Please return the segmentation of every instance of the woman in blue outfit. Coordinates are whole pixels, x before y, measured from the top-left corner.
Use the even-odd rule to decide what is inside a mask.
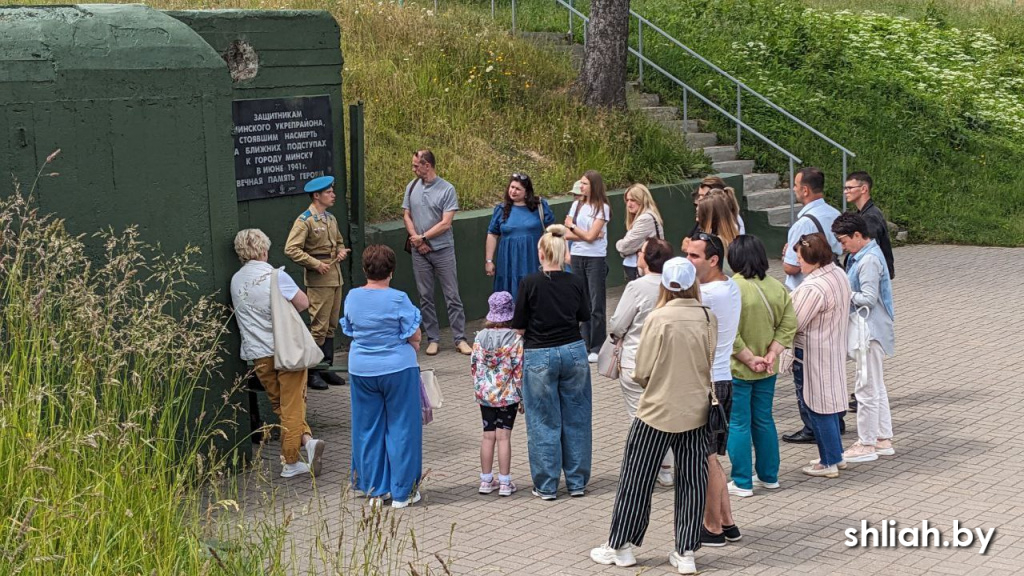
[[[367,278],[367,285],[349,292],[345,300],[344,315],[340,322],[343,332],[352,338],[348,365],[350,377],[352,437],[352,481],[356,489],[381,502],[392,497],[392,507],[402,508],[421,499],[417,488],[422,472],[422,415],[420,401],[420,374],[416,355],[421,341],[421,314],[404,292],[389,288],[397,257],[390,247],[372,244],[363,252],[363,270]]]
[[[538,271],[540,264],[537,255],[537,243],[548,225],[554,223],[554,216],[547,202],[534,195],[533,183],[527,174],[514,173],[510,178],[503,203],[496,205],[488,228],[485,269],[486,275],[494,277],[494,292],[508,291],[516,299],[520,281],[527,275]]]
[[[511,326],[523,334],[524,360],[523,392],[528,429],[528,449],[534,496],[553,501],[557,495],[560,476],[563,472],[570,497],[582,497],[590,478],[592,461],[592,387],[586,349],[579,325],[592,317],[585,281],[581,276],[563,271],[567,260],[566,227],[552,224],[541,238],[537,249],[542,270],[525,276],[521,284]]]

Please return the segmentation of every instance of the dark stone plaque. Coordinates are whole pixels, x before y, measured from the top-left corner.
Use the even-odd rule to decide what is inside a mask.
[[[234,155],[237,201],[245,201],[303,193],[304,184],[314,178],[325,175],[333,175],[333,135],[331,110],[329,96],[237,100],[233,101],[234,139]]]

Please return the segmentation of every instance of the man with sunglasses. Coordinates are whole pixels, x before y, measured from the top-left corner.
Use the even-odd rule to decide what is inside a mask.
[[[786,276],[785,285],[792,291],[802,282],[804,277],[801,271],[795,247],[802,235],[817,233],[824,235],[837,259],[842,253],[842,247],[831,230],[831,225],[840,212],[825,202],[824,197],[825,174],[817,167],[808,167],[798,171],[794,179],[793,188],[796,201],[803,205],[788,232],[788,241],[782,252],[783,266]]]
[[[741,291],[738,285],[722,271],[726,253],[722,240],[718,236],[698,231],[692,235],[685,249],[687,258],[695,267],[700,284],[702,304],[708,307],[718,320],[718,337],[711,378],[718,400],[729,414],[732,402],[732,382],[731,361],[733,346],[738,329],[742,305]],[[717,457],[726,453],[727,437],[709,447],[708,485],[701,542],[705,546],[724,546],[726,542],[739,540],[741,536],[732,516],[731,506],[729,501],[728,480]]]

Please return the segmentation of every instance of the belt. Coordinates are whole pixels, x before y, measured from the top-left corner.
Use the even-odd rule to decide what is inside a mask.
[[[331,254],[310,254],[311,257],[318,258],[327,258],[329,259],[333,257]]]

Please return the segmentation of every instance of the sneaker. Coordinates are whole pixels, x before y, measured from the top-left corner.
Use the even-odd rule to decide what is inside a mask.
[[[579,498],[585,496],[585,489],[579,489],[575,490],[570,490],[569,493],[570,497],[577,498]]]
[[[742,538],[742,534],[736,525],[729,525],[727,526],[723,526],[723,534],[726,540],[730,542],[738,541]]]
[[[556,499],[557,495],[548,495],[538,492],[535,487],[531,492],[533,496],[540,498],[546,501],[552,501]]]
[[[856,463],[861,462],[870,462],[879,459],[874,446],[861,444],[858,440],[848,449],[843,452],[843,461],[850,462]]]
[[[478,492],[481,494],[491,494],[494,490],[499,488],[499,480],[495,477],[489,482],[485,481],[481,481]]]
[[[314,477],[319,477],[321,472],[322,464],[322,458],[326,444],[323,440],[311,438],[307,442],[305,446],[309,467]]]
[[[409,505],[417,503],[421,500],[421,493],[417,490],[411,499],[401,501],[395,500],[392,501],[392,507],[397,509],[402,508],[408,507]]]
[[[738,486],[732,481],[728,483],[728,490],[729,494],[735,496],[743,498],[750,497],[754,495],[753,489],[744,489]]]
[[[391,493],[386,493],[380,496],[368,498],[368,503],[371,508],[381,508],[386,501],[391,499]]]
[[[839,478],[839,470],[836,465],[826,466],[828,467],[823,466],[820,464],[813,464],[802,469],[803,473],[810,476],[816,477],[835,478]]]
[[[657,483],[662,486],[667,487],[672,487],[674,484],[674,475],[673,471],[671,467],[661,467],[658,472],[657,477]]]
[[[439,350],[439,346],[437,342],[430,341],[428,344],[424,353],[431,356],[438,354]]]
[[[690,550],[681,555],[676,552],[672,552],[669,556],[669,561],[672,567],[676,568],[678,573],[683,574],[697,574],[697,571],[694,558],[694,554]]]
[[[464,355],[472,355],[472,349],[465,340],[462,340],[457,343],[456,348],[458,352]]]
[[[772,490],[781,488],[779,482],[768,483],[764,482],[758,478],[759,477],[755,474],[752,479],[752,482],[755,487],[761,487]]]
[[[300,460],[292,464],[284,463],[280,476],[284,478],[289,478],[300,475],[309,473],[310,469],[308,465]]]
[[[726,545],[726,539],[723,533],[713,533],[702,526],[701,531],[701,542],[702,546],[717,547],[721,547]]]
[[[626,545],[618,549],[614,549],[606,544],[591,550],[590,555],[591,559],[597,563],[605,565],[609,565],[614,564],[621,567],[635,566],[636,562],[630,545]]]
[[[500,484],[499,489],[499,496],[504,496],[502,497],[510,496],[517,491],[517,486],[511,481],[505,484]]]
[[[879,456],[891,456],[895,455],[895,451],[890,438],[885,440],[879,439],[875,447],[875,453]]]
[[[844,470],[848,468],[848,464],[844,459],[836,465],[839,470]],[[809,460],[809,465],[816,465],[820,464],[820,459]]]
[[[588,362],[592,364],[596,364],[598,361],[598,354],[596,353],[590,353],[588,356]]]

